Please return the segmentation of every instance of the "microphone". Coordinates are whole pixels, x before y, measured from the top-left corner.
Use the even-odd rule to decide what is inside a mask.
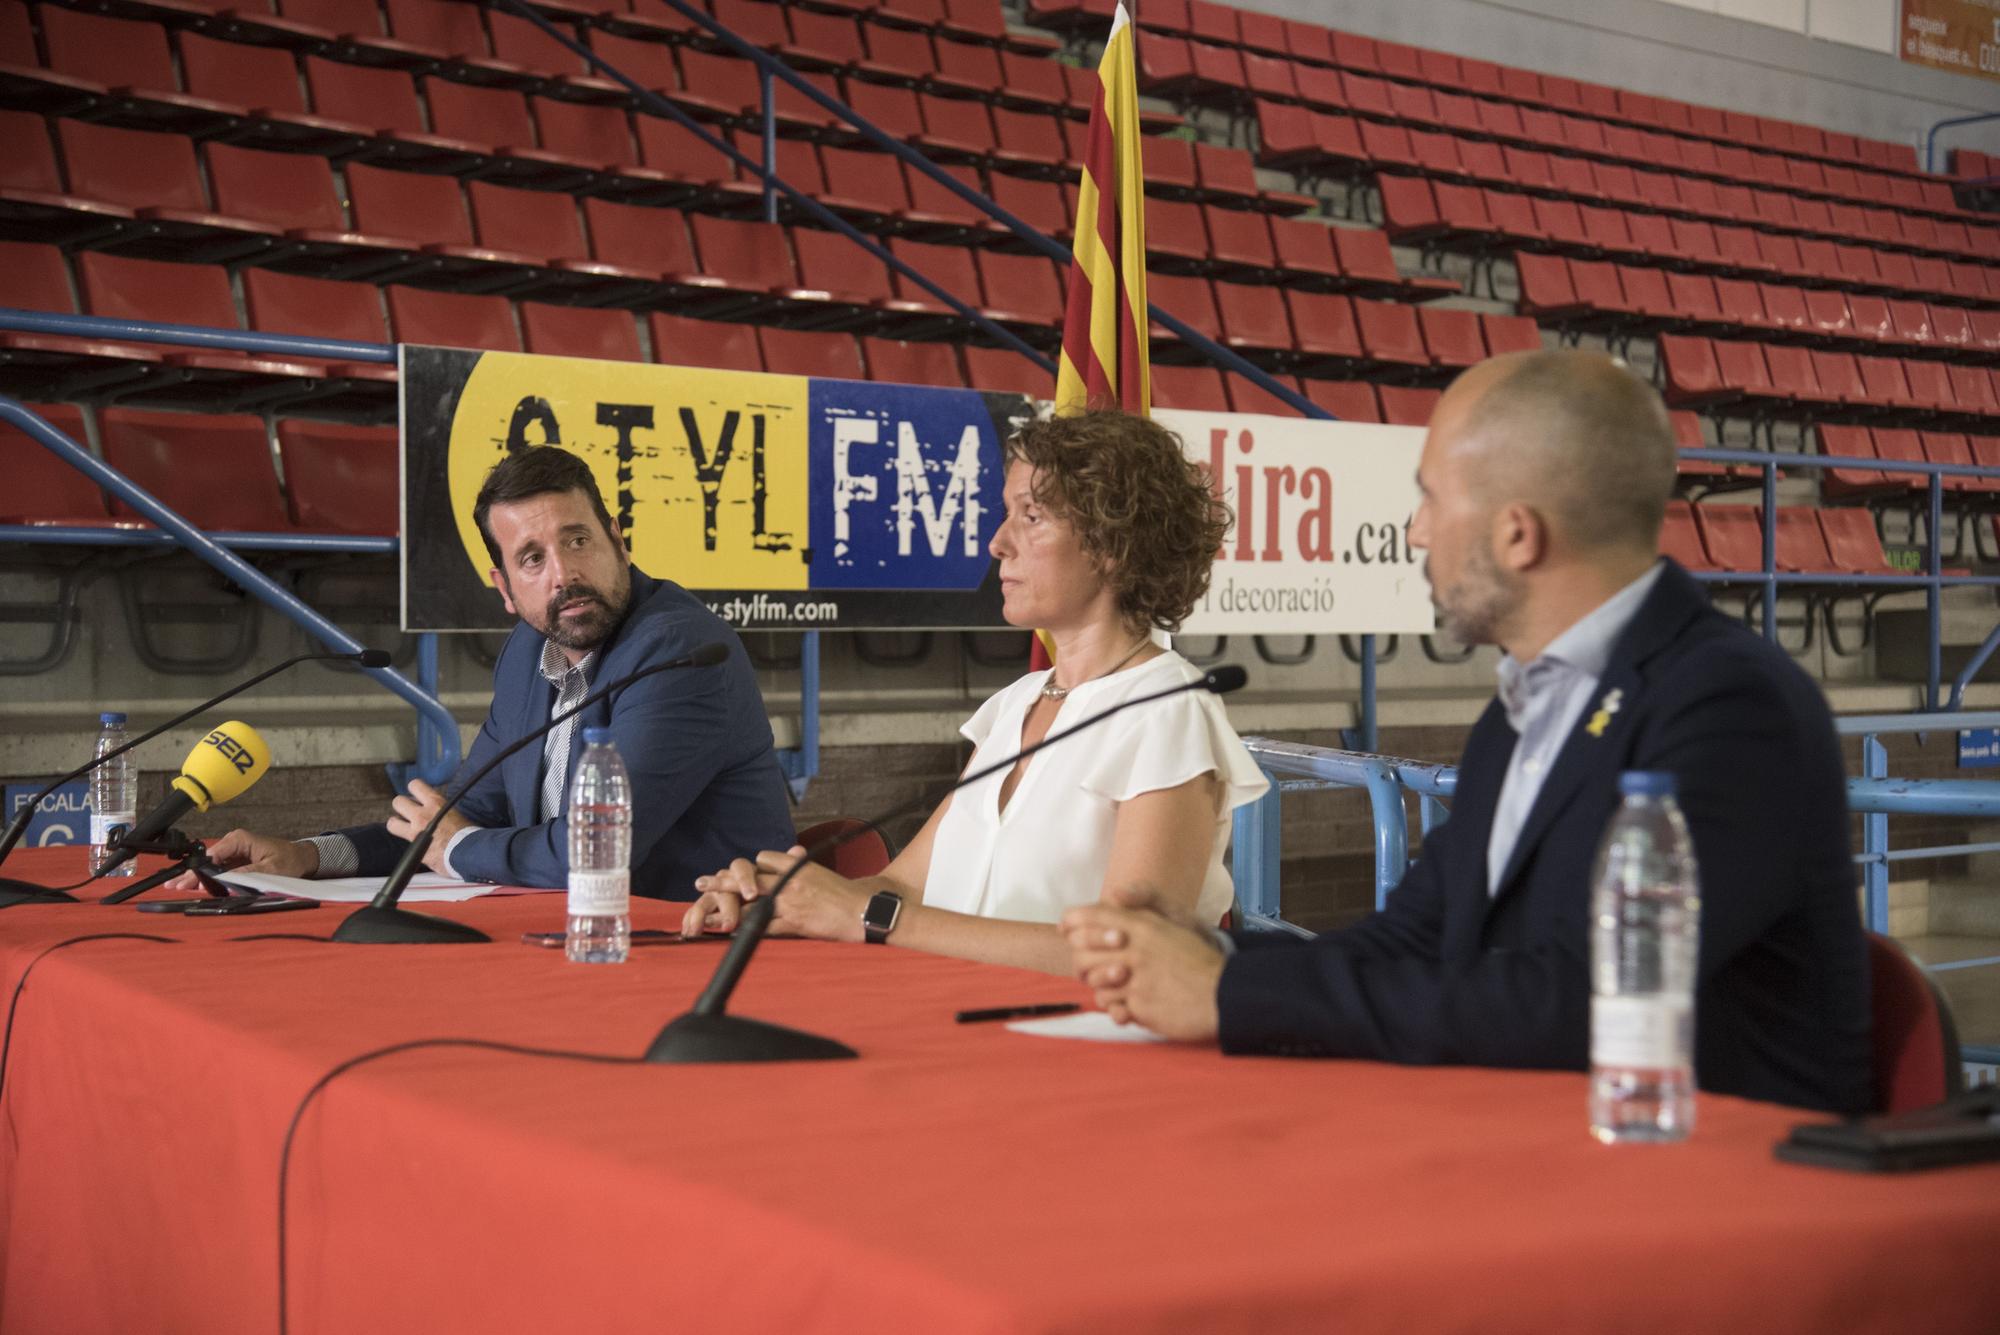
[[[20,839],[41,801],[56,789],[84,775],[109,760],[151,740],[297,664],[309,661],[350,661],[365,669],[387,668],[391,662],[391,654],[377,649],[367,649],[355,652],[318,652],[293,656],[195,706],[47,784],[21,806],[0,837],[0,862],[4,859]],[[31,899],[74,902],[72,895],[50,891],[32,882],[0,877],[0,908]]]
[[[134,856],[141,846],[154,842],[192,811],[207,811],[211,806],[231,801],[260,779],[270,766],[269,747],[255,729],[239,721],[227,722],[208,733],[190,752],[164,800],[113,843],[101,869],[100,876]]]
[[[748,1062],[833,1059],[858,1056],[850,1047],[827,1038],[726,1013],[725,1006],[774,916],[776,898],[804,866],[868,831],[1008,769],[1036,753],[1094,727],[1124,710],[1200,689],[1223,695],[1243,687],[1248,675],[1241,666],[1227,665],[1206,672],[1200,679],[1121,702],[955,781],[938,798],[917,798],[814,844],[788,866],[770,892],[749,904],[728,949],[693,1008],[664,1027],[644,1056],[646,1061],[663,1063]]]
[[[594,689],[576,704],[502,749],[467,779],[408,845],[405,852],[371,902],[347,916],[330,938],[344,943],[430,943],[490,941],[486,933],[457,922],[397,908],[405,888],[416,873],[443,817],[458,805],[463,796],[498,765],[530,743],[540,740],[563,722],[609,696],[645,678],[670,670],[713,667],[729,658],[729,646],[714,641],[698,647],[683,657],[652,665]]]

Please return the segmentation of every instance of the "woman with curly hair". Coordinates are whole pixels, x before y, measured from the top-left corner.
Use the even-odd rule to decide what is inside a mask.
[[[1223,860],[1232,809],[1258,797],[1268,786],[1209,692],[1190,692],[1122,713],[1071,745],[1055,747],[949,796],[881,875],[852,880],[815,865],[802,869],[778,900],[773,932],[855,942],[872,940],[970,959],[1068,974],[1071,955],[1056,924],[1064,911],[1123,886],[1148,886],[1157,900],[1216,922],[1230,907],[1233,891]],[[1028,675],[989,699],[961,730],[975,745],[968,773],[1132,698],[1198,679],[1199,669],[1153,642],[1153,630],[1175,631],[1207,589],[1211,564],[1232,518],[1172,433],[1147,419],[1108,410],[1030,423],[1008,443],[1003,522],[992,540],[1008,623],[1042,629],[1055,641],[1055,668]],[[685,916],[683,934],[733,929],[744,899],[766,893],[801,850],[763,852],[696,882],[702,895]],[[893,908],[893,928],[866,930],[863,913],[878,895],[877,922]]]

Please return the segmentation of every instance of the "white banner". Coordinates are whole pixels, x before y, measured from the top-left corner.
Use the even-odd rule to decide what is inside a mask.
[[[1209,592],[1183,627],[1184,635],[1241,634],[1427,633],[1435,628],[1422,554],[1409,548],[1407,529],[1419,499],[1415,478],[1424,433],[1421,428],[1230,413],[1154,410],[1154,418],[1181,436],[1190,457],[1206,466],[1237,519],[1214,564]]]

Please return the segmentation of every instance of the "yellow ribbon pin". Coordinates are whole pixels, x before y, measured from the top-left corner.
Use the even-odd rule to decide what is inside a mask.
[[[1599,706],[1586,725],[1585,731],[1594,738],[1601,738],[1610,724],[1612,716],[1620,709],[1622,702],[1622,690],[1614,688],[1603,697]]]

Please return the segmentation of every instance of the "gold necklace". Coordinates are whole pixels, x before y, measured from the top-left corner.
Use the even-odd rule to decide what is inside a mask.
[[[1077,683],[1077,686],[1114,674],[1129,662],[1151,642],[1149,637],[1142,639],[1117,663],[1113,667],[1093,678]],[[1077,687],[1062,687],[1055,685],[1053,670],[1050,679],[1040,690],[1041,697],[1057,701],[1061,701]]]

